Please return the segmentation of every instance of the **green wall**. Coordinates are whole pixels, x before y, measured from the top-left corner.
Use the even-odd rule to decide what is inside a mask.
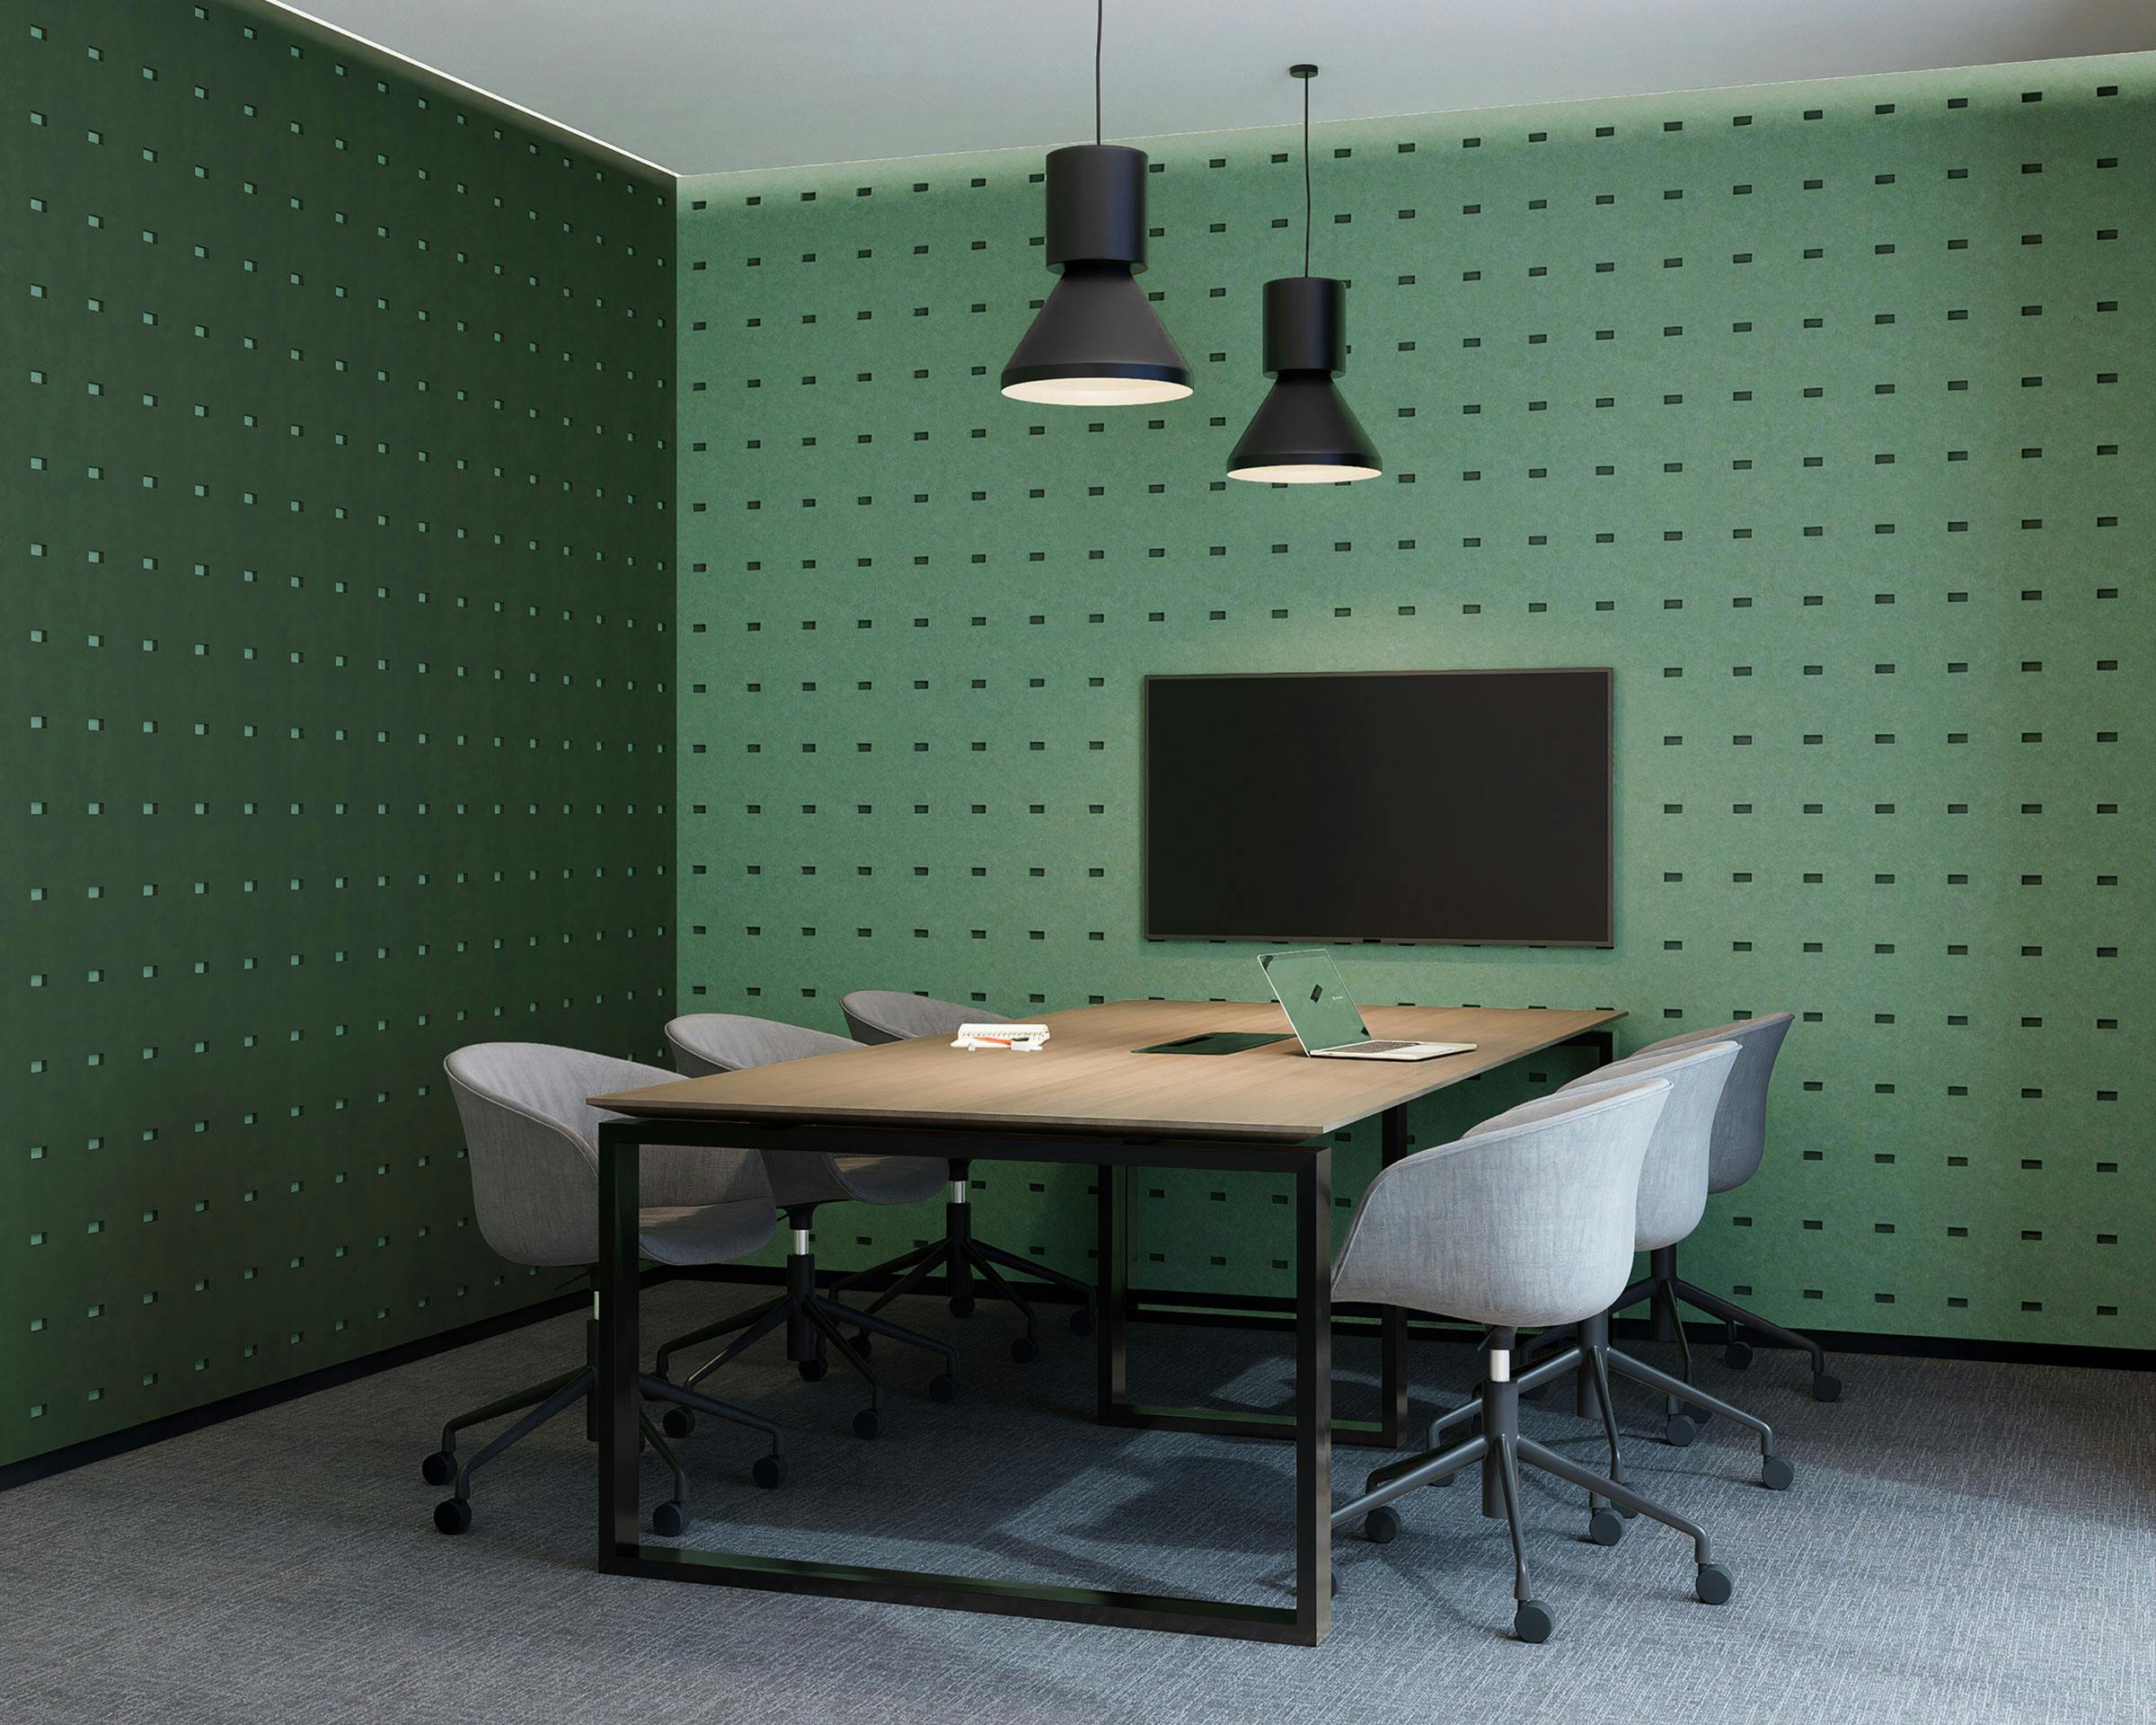
[[[530,1303],[560,1281],[503,1265],[479,1241],[441,1057],[464,1040],[515,1036],[650,1054],[673,986],[672,182],[258,6],[128,0],[1,3],[0,348],[8,364],[0,496],[8,628],[0,640],[0,860],[8,1119],[0,1160],[0,1463]]]
[[[1137,680],[1149,670],[1604,664],[1619,670],[1619,943],[1614,951],[1358,948],[1344,962],[1368,999],[1626,1007],[1626,1042],[1777,1007],[1802,1014],[1779,1080],[1767,1172],[1710,1211],[1692,1271],[1812,1326],[2148,1348],[2152,1171],[2126,1055],[2148,1021],[2150,604],[2145,521],[2156,415],[2145,375],[2152,56],[1320,127],[1317,267],[1352,279],[1350,396],[1387,456],[1386,479],[1348,491],[1231,487],[1221,462],[1258,397],[1258,287],[1296,266],[1301,180],[1290,128],[1157,141],[1151,290],[1203,381],[1188,403],[1100,418],[1003,402],[993,380],[1044,291],[1038,151],[698,179],[671,180],[259,4],[0,0],[8,415],[0,420],[0,519],[13,623],[0,647],[5,1033],[17,1062],[0,1191],[0,1464],[515,1307],[553,1291],[481,1244],[439,1058],[460,1042],[513,1035],[654,1057],[676,997],[835,1028],[846,988],[907,986],[1024,1012],[1133,995],[1250,996],[1253,948],[1144,942],[1137,933]],[[1143,1181],[1142,1283],[1195,1290],[1278,1291],[1277,1211],[1257,1186],[1162,1172]],[[981,1167],[984,1232],[1078,1266],[1089,1248],[1081,1174]],[[850,1214],[819,1243],[829,1262],[861,1263],[932,1233],[931,1208]],[[1557,1054],[1417,1111],[1418,1143],[1577,1067]],[[1343,1135],[1343,1208],[1374,1161],[1369,1133]],[[1443,794],[1436,758],[1402,761],[1403,794]]]
[[[1353,949],[1343,968],[1368,1000],[1624,1007],[1626,1044],[1778,1008],[1800,1014],[1778,1075],[1765,1171],[1710,1209],[1690,1270],[1802,1326],[2147,1348],[2156,1338],[2147,1269],[2156,1182],[2133,1050],[2150,1029],[2151,595],[2145,500],[2156,478],[2147,349],[2156,56],[2132,57],[1320,126],[1315,267],[1351,279],[1349,397],[1386,455],[1387,477],[1363,488],[1243,488],[1222,478],[1225,453],[1257,402],[1259,283],[1297,268],[1303,180],[1290,128],[1153,141],[1152,291],[1200,381],[1186,403],[1098,415],[1004,402],[994,379],[1045,290],[1038,151],[699,178],[681,185],[680,970],[685,1003],[840,1028],[836,996],[860,986],[919,989],[1021,1013],[1131,995],[1249,997],[1261,991],[1250,946],[1144,942],[1137,925],[1138,684],[1147,671],[1606,664],[1616,667],[1620,815],[1616,950]],[[1263,1293],[1283,1287],[1280,1215],[1256,1183],[1160,1175],[1146,1181],[1144,1283]],[[1076,1176],[987,1167],[983,1231],[1082,1263],[1087,1216]],[[1556,1057],[1418,1114],[1419,1142],[1572,1068]],[[924,1237],[935,1216],[864,1212],[823,1247],[844,1263]],[[1443,755],[1401,760],[1401,794],[1443,795]],[[1368,1132],[1348,1146],[1343,1207],[1374,1159]]]

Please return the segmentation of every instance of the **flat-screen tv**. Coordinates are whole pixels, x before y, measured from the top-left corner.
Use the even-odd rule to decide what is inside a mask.
[[[1613,672],[1609,668],[1147,676],[1144,687],[1144,927],[1150,939],[1363,942],[1585,946],[1613,945]]]

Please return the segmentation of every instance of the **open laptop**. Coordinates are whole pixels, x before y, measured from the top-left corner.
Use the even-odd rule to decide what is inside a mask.
[[[1316,948],[1259,955],[1270,986],[1309,1057],[1415,1061],[1475,1049],[1476,1043],[1372,1039],[1327,948]]]

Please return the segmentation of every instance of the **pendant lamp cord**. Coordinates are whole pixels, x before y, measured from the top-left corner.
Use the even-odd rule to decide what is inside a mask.
[[[1096,146],[1102,141],[1101,112],[1101,55],[1104,27],[1104,13],[1105,0],[1097,0],[1096,31],[1095,84],[1096,112]]]
[[[1310,137],[1310,78],[1302,79],[1304,94],[1303,151],[1305,173],[1305,235],[1303,276],[1308,277],[1310,272],[1312,208]]]

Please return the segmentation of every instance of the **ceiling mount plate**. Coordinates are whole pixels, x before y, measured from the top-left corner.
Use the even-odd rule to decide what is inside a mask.
[[[1319,68],[1316,65],[1309,63],[1297,63],[1288,67],[1289,75],[1293,77],[1304,80],[1313,78],[1318,74]]]

